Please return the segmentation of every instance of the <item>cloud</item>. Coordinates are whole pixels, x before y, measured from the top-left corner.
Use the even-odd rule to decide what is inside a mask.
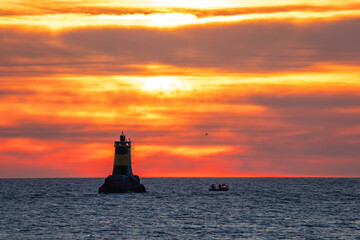
[[[140,28],[85,28],[68,31],[55,35],[42,31],[2,28],[0,32],[0,50],[2,54],[0,62],[1,75],[16,74],[12,69],[28,72],[32,74],[39,73],[57,74],[63,72],[78,74],[86,72],[90,74],[114,74],[129,73],[135,70],[131,65],[142,65],[151,64],[170,65],[185,68],[213,68],[227,71],[250,72],[275,72],[305,69],[320,63],[330,63],[359,65],[360,19],[356,19],[317,22],[309,24],[295,24],[280,22],[267,22],[263,21],[255,22],[191,26],[170,30],[163,30]]]
[[[359,29],[360,21],[356,19],[345,21],[314,23],[310,25],[294,24],[275,22],[268,23],[264,22],[230,24],[224,25],[196,26],[179,29],[172,31],[164,31],[133,29],[122,30],[118,29],[81,30],[65,33],[61,36],[67,44],[97,52],[102,55],[111,56],[121,62],[133,61],[143,64],[154,62],[185,67],[205,67],[243,71],[277,71],[304,68],[320,62],[334,62],[344,64],[358,62],[357,54],[360,50],[357,42],[360,38],[360,33]]]
[[[69,123],[71,124],[61,123],[52,123],[48,120],[45,122],[30,122],[33,120],[29,119],[25,123],[21,123],[10,126],[0,126],[0,137],[5,138],[25,138],[47,140],[56,140],[60,139],[63,141],[69,141],[79,139],[76,141],[82,141],[85,139],[89,140],[93,139],[97,139],[97,141],[102,138],[108,138],[113,135],[110,130],[108,131],[99,131],[94,129],[92,130],[91,125],[87,123],[77,124]]]
[[[43,29],[17,28],[0,28],[0,96],[3,103],[0,109],[0,138],[15,141],[10,145],[0,150],[1,168],[15,172],[18,164],[24,176],[45,176],[47,168],[64,176],[95,176],[106,175],[112,164],[112,141],[124,130],[146,154],[137,154],[139,174],[165,176],[169,173],[175,176],[190,174],[211,174],[217,176],[229,174],[280,175],[357,176],[359,149],[359,118],[360,101],[357,67],[359,63],[360,19],[355,18],[346,20],[315,22],[308,24],[299,24],[276,21],[262,21],[194,26],[172,29],[126,28],[121,27],[103,28],[82,28],[53,33]],[[144,91],[141,78],[155,77],[163,73],[163,65],[174,69],[175,74],[170,76],[189,83],[189,89],[175,91],[168,95],[157,92]],[[37,145],[38,151],[19,148],[14,144],[20,138],[31,139],[26,143]],[[332,71],[330,63],[353,66]],[[216,151],[216,146],[220,149],[225,147],[226,151]],[[5,170],[0,175],[8,176]],[[318,65],[326,67],[319,70]]]
[[[2,97],[18,95],[31,95],[35,93],[31,91],[14,90],[4,89],[0,89],[0,98]]]
[[[327,109],[360,107],[360,95],[353,93],[348,92],[346,93],[339,92],[341,93],[310,93],[298,94],[283,92],[269,95],[263,94],[253,95],[249,97],[249,102],[265,106],[277,108],[284,108],[297,110],[306,109],[313,109],[317,110],[322,109],[322,110]]]
[[[134,5],[122,2],[111,2],[110,6],[108,2],[104,2],[95,4],[87,3],[83,1],[43,1],[29,2],[19,1],[15,4],[3,5],[0,14],[3,16],[36,15],[65,14],[63,13],[79,14],[102,15],[100,14],[125,15],[163,13],[167,13],[171,12],[192,14],[198,17],[205,17],[224,16],[244,14],[265,13],[291,12],[295,11],[306,12],[320,12],[337,11],[359,9],[359,4],[355,1],[345,1],[339,2],[335,5],[329,2],[318,3],[314,6],[312,2],[301,1],[300,3],[293,2],[282,2],[281,6],[280,4],[269,5],[268,3],[254,2],[240,3],[232,2],[230,6],[223,3],[222,6],[213,6],[209,8],[200,8],[177,4],[170,4],[170,6],[161,6],[154,4],[147,4],[137,3]]]

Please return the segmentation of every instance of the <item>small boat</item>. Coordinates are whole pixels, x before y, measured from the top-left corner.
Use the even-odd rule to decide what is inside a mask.
[[[225,187],[221,188],[217,188],[213,189],[209,188],[209,191],[227,191],[230,189],[228,187]]]

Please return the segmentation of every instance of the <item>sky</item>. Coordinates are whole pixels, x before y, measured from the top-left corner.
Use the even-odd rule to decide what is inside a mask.
[[[132,156],[133,172],[141,177],[360,177],[360,4],[358,0],[317,0],[251,0],[141,0],[135,1],[119,0],[45,0],[1,0],[0,8],[0,178],[57,177],[104,177],[111,174],[114,160],[114,141],[118,141],[122,131],[133,141]]]

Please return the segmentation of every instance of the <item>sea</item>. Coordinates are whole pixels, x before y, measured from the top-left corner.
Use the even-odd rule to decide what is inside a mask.
[[[88,178],[0,179],[0,238],[5,240],[20,239],[38,240],[43,239],[347,239],[360,239],[360,178],[142,178],[141,180],[147,189],[147,193],[104,194],[98,194],[98,189],[104,182],[105,178]],[[229,186],[229,192],[210,192],[209,188],[211,184],[225,184]]]

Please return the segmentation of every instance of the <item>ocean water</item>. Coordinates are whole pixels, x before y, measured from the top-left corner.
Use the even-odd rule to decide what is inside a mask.
[[[73,179],[0,179],[0,239],[159,239],[360,239],[360,178],[142,178],[142,183],[147,187],[147,193],[139,194],[132,193],[103,195],[97,193],[98,187],[104,182],[105,178]],[[231,189],[227,192],[209,192],[208,188],[212,184],[227,184]]]

